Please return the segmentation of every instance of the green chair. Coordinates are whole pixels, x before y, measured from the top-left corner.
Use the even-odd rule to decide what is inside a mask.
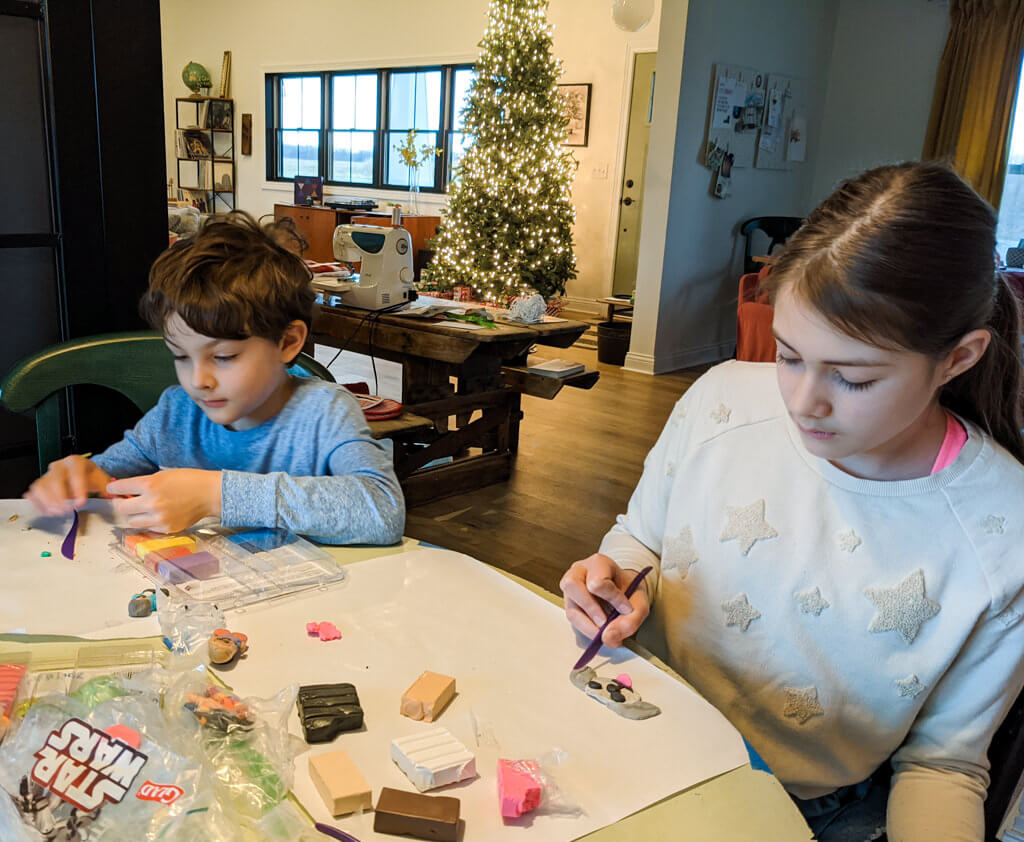
[[[107,334],[81,338],[47,348],[16,364],[0,384],[0,402],[13,412],[35,415],[40,472],[45,472],[49,464],[62,457],[60,399],[65,387],[83,384],[97,385],[111,389],[127,397],[144,413],[155,406],[162,392],[169,386],[177,384],[173,360],[159,332],[128,332]],[[330,372],[308,355],[300,353],[288,371],[294,375],[315,377],[334,382]]]

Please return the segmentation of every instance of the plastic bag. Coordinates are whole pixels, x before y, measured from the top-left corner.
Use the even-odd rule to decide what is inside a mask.
[[[499,808],[504,820],[517,819],[528,813],[535,815],[557,815],[577,817],[584,814],[581,806],[565,792],[558,782],[555,771],[568,759],[565,750],[556,748],[535,759],[506,760],[498,759]]]
[[[157,595],[157,611],[161,632],[169,649],[176,655],[199,655],[205,657],[209,639],[215,630],[226,625],[224,614],[215,605],[208,603],[188,603],[169,598],[158,590]]]

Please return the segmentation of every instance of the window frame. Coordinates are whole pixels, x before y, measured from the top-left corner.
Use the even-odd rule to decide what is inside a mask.
[[[475,69],[474,62],[443,64],[324,70],[274,72],[265,74],[266,180],[273,183],[294,183],[294,177],[280,176],[282,150],[279,143],[281,110],[280,83],[283,78],[308,77],[321,77],[321,126],[319,132],[318,174],[328,187],[356,188],[397,193],[408,193],[408,186],[390,184],[386,180],[388,137],[390,133],[390,82],[393,73],[413,73],[438,70],[442,71],[440,114],[437,142],[443,151],[434,161],[434,187],[420,187],[420,193],[446,194],[451,181],[452,169],[451,158],[453,150],[452,137],[455,116],[454,89],[455,71],[463,69]],[[341,75],[377,75],[377,119],[374,133],[373,176],[372,183],[332,180],[327,177],[333,150],[333,96],[334,78]],[[434,132],[419,132],[424,135]]]

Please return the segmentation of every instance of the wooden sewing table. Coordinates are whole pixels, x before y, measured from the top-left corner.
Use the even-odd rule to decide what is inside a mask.
[[[408,415],[391,422],[385,435],[395,442],[395,467],[409,507],[508,479],[518,448],[522,393],[552,399],[564,387],[592,388],[600,373],[589,369],[565,378],[553,378],[526,371],[527,355],[533,345],[569,348],[589,326],[585,323],[571,321],[525,326],[500,323],[496,329],[464,330],[446,323],[390,314],[369,318],[361,311],[323,305],[317,307],[307,350],[311,353],[314,342],[402,364],[402,400]]]

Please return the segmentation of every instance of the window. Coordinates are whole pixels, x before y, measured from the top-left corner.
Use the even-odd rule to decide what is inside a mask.
[[[288,181],[299,175],[321,175],[326,184],[404,190],[410,185],[410,173],[398,150],[412,129],[416,129],[416,147],[435,146],[441,153],[422,162],[418,170],[419,186],[425,192],[444,192],[470,141],[461,116],[474,75],[471,65],[383,69],[266,75],[266,101],[269,148],[267,158],[267,180]]]
[[[1024,72],[1022,72],[1017,94],[1014,114],[1010,132],[1010,145],[1007,172],[1004,183],[998,218],[997,233],[997,250],[1000,260],[1009,263],[1007,256],[1008,249],[1018,247],[1019,242],[1024,238],[1024,83]]]

